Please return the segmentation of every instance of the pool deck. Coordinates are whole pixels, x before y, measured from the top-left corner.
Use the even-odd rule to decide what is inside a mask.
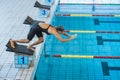
[[[40,57],[40,49],[42,46],[42,44],[38,46],[36,46],[35,56],[36,56],[35,60],[35,64],[34,66],[27,69],[25,69],[15,68],[14,61],[14,53],[12,52],[7,52],[6,49],[6,44],[10,38],[15,39],[27,38],[26,37],[28,32],[30,28],[29,25],[22,24],[27,16],[29,16],[36,20],[41,20],[47,22],[45,23],[50,23],[53,13],[54,12],[57,1],[58,0],[55,0],[55,1],[51,8],[53,10],[50,12],[50,16],[46,18],[39,18],[38,15],[38,8],[33,7],[35,2],[35,0],[17,0],[1,0],[0,3],[0,47],[1,45],[0,52],[0,80],[32,80],[33,76],[31,76],[35,73],[34,71],[36,68],[36,64],[38,61]],[[37,39],[36,37],[29,43],[31,43]],[[38,0],[39,3],[42,0]],[[29,44],[24,44],[27,45]]]

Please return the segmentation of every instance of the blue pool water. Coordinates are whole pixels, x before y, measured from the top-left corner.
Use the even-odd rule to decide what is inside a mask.
[[[63,54],[72,55],[85,55],[90,56],[88,55],[95,56],[120,56],[120,34],[106,33],[76,33],[78,34],[77,38],[71,41],[64,43],[63,43],[59,41],[52,35],[47,37],[45,44],[39,63],[36,73],[35,78],[37,80],[120,80],[120,59],[113,59],[95,58],[58,58],[52,57],[52,55],[57,54],[65,55]],[[64,26],[66,30],[83,30],[108,31],[114,32],[115,31],[119,32],[120,30],[120,18],[112,17],[75,17],[57,16],[53,18],[52,23],[54,25],[60,25]],[[95,19],[99,20],[99,24],[95,24]],[[98,38],[96,37],[101,37],[103,40],[96,39]],[[49,54],[49,57],[45,57],[45,54]],[[101,41],[104,42],[101,44],[97,44]],[[77,34],[75,33],[69,32],[69,34]],[[61,36],[64,38],[66,38],[67,37]]]

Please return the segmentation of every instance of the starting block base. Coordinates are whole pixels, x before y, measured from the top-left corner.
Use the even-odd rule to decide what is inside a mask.
[[[50,12],[50,10],[44,9],[39,9],[38,16],[40,17],[44,17],[45,18],[49,16]]]
[[[28,68],[34,66],[34,64],[35,56],[33,55],[28,55],[17,53],[16,54],[15,52],[14,57],[15,68]]]

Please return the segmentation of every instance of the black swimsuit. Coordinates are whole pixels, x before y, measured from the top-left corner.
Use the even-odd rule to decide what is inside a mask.
[[[44,32],[49,35],[51,34],[48,32],[48,30],[51,25],[49,25],[47,29],[45,29],[41,28],[38,24],[40,23],[38,22],[37,22],[33,24],[28,34],[27,38],[28,40],[32,40],[35,35],[37,35],[38,39],[39,37],[43,37],[42,31],[43,32]]]

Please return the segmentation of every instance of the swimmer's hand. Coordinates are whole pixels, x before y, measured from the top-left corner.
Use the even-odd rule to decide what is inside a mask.
[[[77,37],[77,34],[75,34],[71,36],[71,40]]]

